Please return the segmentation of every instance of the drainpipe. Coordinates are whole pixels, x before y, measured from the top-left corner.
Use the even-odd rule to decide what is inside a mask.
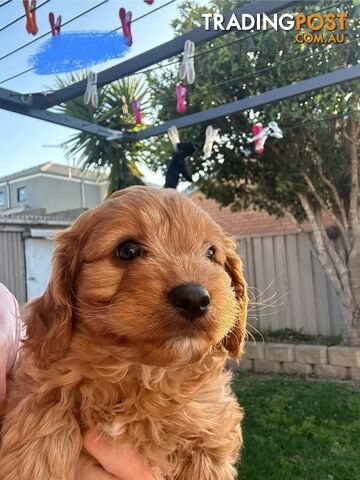
[[[6,183],[7,200],[7,208],[10,209],[11,207],[10,189],[10,185],[8,180]]]
[[[85,189],[84,182],[82,179],[81,184],[81,207],[84,208],[85,208],[86,204],[85,195]]]

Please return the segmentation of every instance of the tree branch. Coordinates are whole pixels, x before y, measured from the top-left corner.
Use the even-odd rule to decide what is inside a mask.
[[[303,176],[310,189],[310,190],[320,205],[323,210],[329,214],[333,221],[340,230],[343,237],[346,251],[347,255],[350,250],[350,244],[348,236],[346,234],[343,224],[335,214],[332,209],[328,208],[323,198],[319,194],[309,176],[304,172]]]
[[[342,222],[349,244],[350,244],[349,228],[347,216],[343,203],[340,198],[337,190],[333,183],[327,178],[323,172],[321,161],[321,159],[317,153],[316,154],[317,160],[316,164],[319,172],[320,177],[327,186],[332,194],[336,205],[339,210],[341,216]]]
[[[350,135],[348,135],[346,125],[343,126],[343,134],[346,140],[345,149],[349,156],[351,168],[350,167],[351,175],[351,183],[350,200],[349,217],[353,242],[360,242],[360,230],[359,207],[359,168],[358,164],[359,162],[357,152],[357,139],[360,129],[360,124],[355,119],[350,117],[348,122]]]
[[[347,130],[346,125],[344,125],[343,130],[344,136],[347,141],[345,144],[345,148],[350,160],[351,182],[350,199],[349,218],[352,240],[352,246],[348,260],[348,267],[354,301],[359,309],[360,303],[360,232],[359,205],[360,201],[359,194],[359,161],[357,149],[357,140],[360,130],[360,123],[355,118],[350,117],[348,122],[349,130],[349,136]]]
[[[351,298],[351,293],[350,289],[347,269],[339,254],[335,250],[328,238],[325,228],[320,218],[316,217],[306,196],[301,193],[297,193],[298,197],[305,211],[313,231],[314,239],[317,248],[319,261],[328,275],[330,280],[333,284],[338,294],[340,294],[346,303],[350,302]]]

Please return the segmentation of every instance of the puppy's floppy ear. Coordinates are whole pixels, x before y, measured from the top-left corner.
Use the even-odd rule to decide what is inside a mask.
[[[118,190],[114,192],[113,192],[109,198],[109,200],[120,197],[125,193],[123,188],[122,190]]]
[[[32,352],[36,363],[39,368],[46,368],[49,364],[62,356],[69,345],[72,333],[73,313],[73,286],[78,265],[78,256],[80,249],[75,228],[71,226],[57,237],[58,244],[53,254],[52,267],[52,274],[47,288],[43,295],[27,304],[24,310],[24,320],[26,327],[26,338],[24,342],[24,347]]]
[[[223,345],[229,353],[231,357],[239,357],[242,353],[246,327],[247,306],[248,302],[247,287],[242,270],[242,263],[236,252],[236,244],[231,240],[226,238],[226,259],[225,268],[231,278],[234,291],[238,302],[239,312],[237,321],[230,334],[225,337],[223,341]]]

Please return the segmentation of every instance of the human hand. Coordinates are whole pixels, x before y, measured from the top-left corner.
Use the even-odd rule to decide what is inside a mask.
[[[1,404],[5,398],[6,390],[6,377],[7,353],[8,348],[7,345],[7,338],[1,332],[0,335],[0,406]]]
[[[6,388],[6,374],[12,369],[15,362],[19,341],[20,320],[18,303],[12,294],[7,290],[5,286],[0,283],[0,404],[5,400]]]
[[[100,437],[97,432],[88,430],[83,436],[84,447],[101,465],[94,465],[87,457],[82,457],[79,462],[74,480],[155,480],[155,478],[146,464],[144,460],[132,447],[128,446],[119,445],[104,437]]]

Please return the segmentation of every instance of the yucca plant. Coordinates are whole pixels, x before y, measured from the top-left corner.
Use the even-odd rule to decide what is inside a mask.
[[[143,184],[142,174],[137,164],[143,160],[145,147],[139,142],[123,144],[84,132],[78,132],[71,136],[69,140],[65,142],[68,157],[77,157],[79,165],[83,168],[96,170],[99,174],[107,172],[109,184],[107,194],[108,196],[115,191],[136,184]],[[96,109],[85,104],[82,96],[71,100],[57,108],[61,113],[116,130],[136,131],[139,127],[135,122],[131,104],[133,99],[141,100],[143,107],[145,103],[146,85],[145,81],[137,77],[119,80],[98,90],[99,98],[99,105]],[[56,88],[64,88],[86,78],[89,72],[83,71],[79,73],[72,73],[56,78]],[[146,117],[143,111],[142,120]]]

